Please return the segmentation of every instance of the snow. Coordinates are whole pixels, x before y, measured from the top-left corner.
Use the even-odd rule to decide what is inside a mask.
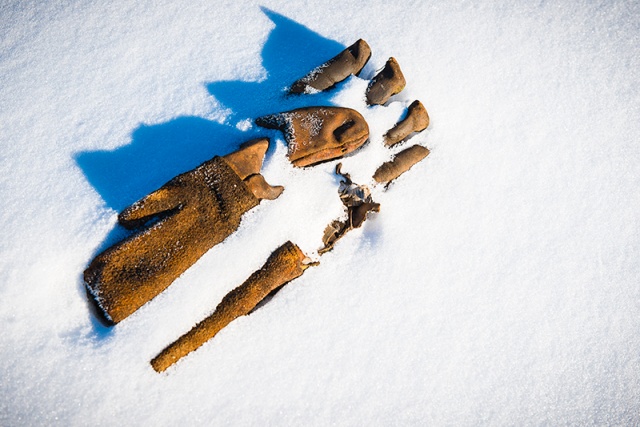
[[[638,424],[640,420],[640,120],[640,8],[638,2],[382,2],[331,1],[317,2],[190,1],[76,2],[7,1],[0,5],[0,140],[2,144],[0,274],[0,425],[175,425],[178,421],[192,425],[443,425]],[[273,140],[263,170],[268,183],[285,185],[282,196],[247,213],[238,232],[214,248],[157,298],[111,330],[99,325],[87,307],[81,273],[98,251],[124,236],[115,223],[118,212],[171,178],[260,134]],[[287,161],[282,134],[253,125],[255,117],[316,104],[346,106],[360,111],[370,124],[371,142],[342,163],[355,183],[369,185],[382,210],[342,239],[309,270],[256,312],[233,322],[216,337],[163,374],[155,374],[148,361],[214,309],[221,298],[263,264],[270,252],[289,238],[309,253],[319,248],[324,227],[343,213],[333,161],[314,168],[294,169]],[[286,97],[285,88],[359,38],[367,40],[374,54],[359,78],[352,77],[330,92]],[[391,55],[399,61],[408,85],[388,106],[365,107],[363,95],[368,81]],[[391,151],[383,146],[382,137],[414,99],[421,99],[432,119],[429,129]],[[388,188],[372,187],[372,171],[398,151],[416,142],[430,148],[431,154]]]

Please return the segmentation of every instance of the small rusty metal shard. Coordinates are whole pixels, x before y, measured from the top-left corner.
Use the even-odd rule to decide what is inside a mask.
[[[288,157],[295,167],[304,167],[339,158],[357,149],[367,141],[369,136],[369,126],[361,114],[353,109],[338,107],[307,107],[285,112],[261,117],[255,120],[259,126],[283,131],[288,147]]]
[[[384,142],[386,146],[391,147],[403,141],[412,134],[416,132],[420,132],[426,129],[429,125],[430,120],[426,109],[422,103],[418,100],[415,100],[408,108],[405,118],[396,123],[384,136]]]
[[[336,242],[347,232],[347,227],[348,221],[333,220],[325,229],[324,234],[322,240],[324,246],[318,251],[320,255],[331,250]]]
[[[407,84],[396,58],[389,58],[384,67],[372,80],[369,85],[366,92],[366,97],[368,105],[381,105],[386,103],[390,97],[402,91]]]
[[[167,347],[151,361],[152,368],[158,372],[163,372],[180,359],[198,348],[213,337],[221,330],[238,317],[248,314],[266,297],[274,290],[300,276],[311,264],[305,263],[308,259],[299,247],[289,241],[273,252],[262,267],[251,275],[244,283],[227,294],[218,305],[212,314],[200,322],[189,331]]]
[[[219,243],[236,230],[244,213],[258,204],[262,198],[275,198],[282,192],[283,187],[270,187],[258,173],[269,143],[268,139],[263,138],[243,144],[239,151],[223,157],[216,156],[195,169],[177,176],[155,191],[124,210],[118,217],[120,223],[127,228],[138,228],[155,218],[159,220],[109,248],[95,257],[83,274],[87,289],[108,320],[113,323],[119,323],[166,288],[213,246]]]
[[[344,50],[336,56],[313,70],[305,76],[293,83],[290,89],[290,93],[297,94],[318,91],[323,91],[331,88],[351,75],[358,75],[369,59],[371,55],[371,50],[366,41],[360,39]]]
[[[398,153],[394,158],[394,159],[381,165],[375,172],[373,177],[376,182],[381,183],[388,183],[395,179],[407,171],[414,165],[429,155],[429,149],[419,145],[414,145]]]

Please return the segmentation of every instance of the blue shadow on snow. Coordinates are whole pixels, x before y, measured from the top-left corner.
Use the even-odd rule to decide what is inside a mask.
[[[289,85],[345,48],[342,44],[326,38],[304,26],[282,15],[263,7],[262,11],[275,24],[262,50],[262,65],[266,72],[266,78],[261,81],[227,81],[211,82],[206,84],[209,93],[232,112],[224,124],[194,116],[183,116],[155,125],[142,124],[132,131],[131,144],[109,151],[104,150],[80,152],[73,156],[89,182],[103,198],[107,206],[119,212],[137,200],[152,192],[177,175],[192,169],[217,155],[223,155],[233,151],[242,143],[253,138],[274,135],[274,131],[253,127],[248,131],[241,131],[234,125],[240,120],[248,119],[252,121],[259,116],[311,105],[332,105],[326,93],[288,97],[286,90]],[[110,233],[97,250],[96,254],[131,234],[118,224]],[[96,334],[98,338],[105,336],[104,330],[96,325]]]

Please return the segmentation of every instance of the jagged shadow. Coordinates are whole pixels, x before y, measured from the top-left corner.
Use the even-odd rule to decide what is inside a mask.
[[[98,151],[77,153],[76,160],[89,181],[100,194],[108,206],[119,211],[163,184],[174,176],[191,169],[215,155],[231,151],[241,138],[239,130],[202,118],[185,116],[176,118],[168,122],[153,126],[141,125],[132,132],[132,143],[112,151]]]
[[[263,7],[262,11],[275,25],[262,50],[262,64],[267,73],[267,79],[257,82],[235,81],[222,81],[209,83],[207,87],[210,93],[224,105],[232,110],[231,119],[251,119],[275,112],[314,105],[331,105],[329,98],[332,94],[322,93],[300,96],[287,96],[286,91],[288,86],[317,66],[334,56],[345,48],[340,43],[327,39],[304,26],[282,15]]]
[[[285,88],[295,80],[344,49],[342,44],[326,38],[289,18],[262,7],[263,11],[275,25],[262,50],[263,65],[267,77],[260,82],[226,81],[206,83],[209,92],[232,112],[226,123],[221,123],[194,116],[182,116],[161,124],[151,126],[142,124],[132,132],[132,142],[128,145],[109,151],[93,151],[76,153],[75,160],[87,178],[109,207],[119,211],[160,186],[176,175],[191,169],[214,156],[226,154],[248,139],[271,133],[257,128],[244,133],[235,127],[236,119],[254,119],[262,115],[310,105],[330,105],[330,94],[322,93],[300,96],[287,96]]]
[[[254,127],[245,132],[235,126],[239,120],[256,118],[262,115],[310,105],[331,105],[330,94],[323,93],[300,96],[287,96],[286,87],[318,65],[339,53],[345,46],[333,41],[286,17],[262,6],[262,11],[275,24],[262,50],[262,64],[266,72],[266,79],[259,81],[223,81],[206,83],[207,89],[217,100],[232,112],[224,124],[194,116],[182,116],[157,125],[141,125],[133,131],[131,143],[118,149],[80,152],[73,156],[89,182],[101,196],[107,206],[119,212],[132,203],[161,186],[175,176],[193,168],[216,155],[224,155],[234,150],[243,142],[259,136],[272,135],[274,132]],[[116,226],[97,249],[96,254],[131,234],[120,226]],[[103,327],[94,322],[98,337],[106,336]],[[84,295],[84,286],[80,284],[80,292]]]

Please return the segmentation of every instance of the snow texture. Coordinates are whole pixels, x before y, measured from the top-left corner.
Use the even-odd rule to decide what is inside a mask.
[[[0,140],[2,145],[0,275],[0,425],[383,425],[632,425],[640,423],[640,9],[635,1],[367,2],[348,0],[315,2],[253,1],[7,1],[0,4]],[[113,329],[102,327],[89,310],[81,273],[99,251],[126,235],[115,223],[118,212],[175,176],[258,135],[273,139],[263,170],[267,181],[287,188],[277,201],[264,201],[244,217],[239,231],[207,253],[166,291]],[[255,117],[312,105],[341,105],[359,110],[370,124],[371,142],[342,162],[356,183],[369,185],[382,210],[344,238],[312,268],[251,315],[236,320],[212,340],[161,375],[154,372],[148,361],[213,310],[223,296],[263,264],[270,252],[290,238],[308,253],[319,249],[324,226],[343,214],[333,162],[298,170],[288,164],[282,134],[252,125]],[[408,144],[388,150],[381,139],[414,99],[421,99],[431,116],[431,127],[410,140],[428,147],[432,154],[384,191],[370,180],[374,169]],[[351,77],[328,93],[286,96],[286,87],[360,38],[367,40],[374,54],[359,78]],[[387,106],[366,107],[363,97],[367,82],[391,55],[400,62],[408,87]]]

